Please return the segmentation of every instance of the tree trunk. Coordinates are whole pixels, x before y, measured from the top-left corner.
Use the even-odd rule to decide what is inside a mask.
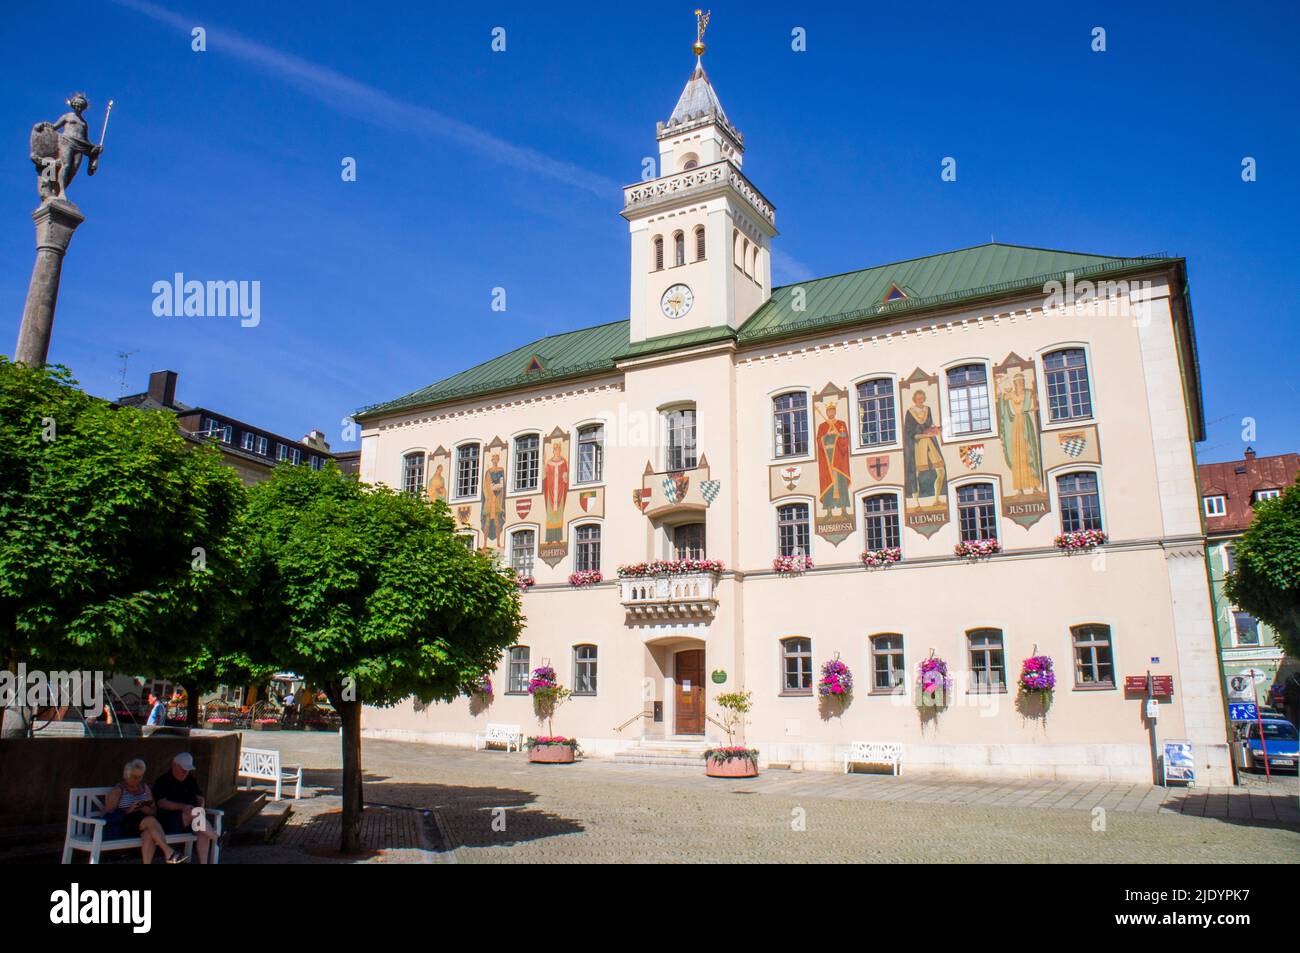
[[[331,692],[331,699],[341,719],[342,777],[342,796],[343,800],[342,827],[340,850],[348,855],[358,853],[362,850],[361,837],[361,822],[363,807],[360,722],[361,704],[357,701],[340,701],[335,693]]]

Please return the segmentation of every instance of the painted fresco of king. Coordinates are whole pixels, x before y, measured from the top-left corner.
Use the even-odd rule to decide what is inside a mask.
[[[933,497],[932,506],[940,506],[940,498],[945,495],[946,467],[941,453],[938,439],[939,429],[934,422],[931,409],[927,406],[925,391],[918,389],[912,394],[912,406],[906,413],[904,423],[904,463],[907,492],[912,498],[914,505],[920,506],[920,497],[923,493]]]
[[[1027,387],[1024,372],[1016,372],[1000,383],[998,399],[999,423],[1005,460],[1011,472],[1012,488],[1019,494],[1041,494],[1043,481],[1036,395],[1033,389]]]
[[[494,541],[498,548],[504,546],[505,498],[506,476],[504,467],[500,463],[500,453],[492,453],[491,458],[491,465],[484,470],[484,498],[481,515],[481,525],[486,541]]]
[[[564,454],[563,442],[559,439],[551,442],[552,455],[546,462],[543,484],[543,491],[546,516],[545,542],[562,542],[564,538],[564,511],[569,483],[568,464]]]
[[[838,509],[846,517],[852,510],[849,463],[849,434],[845,421],[837,419],[837,404],[832,400],[825,403],[825,419],[817,430],[819,485],[819,496],[823,510],[828,515],[832,515],[831,510]]]

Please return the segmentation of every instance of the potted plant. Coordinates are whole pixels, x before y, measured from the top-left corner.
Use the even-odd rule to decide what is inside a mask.
[[[1109,537],[1103,530],[1082,530],[1063,533],[1055,537],[1055,546],[1068,554],[1092,549],[1107,542]]]
[[[579,750],[577,740],[555,735],[553,731],[553,717],[557,708],[571,696],[572,692],[560,685],[554,669],[546,664],[533,670],[527,691],[533,698],[535,710],[539,718],[545,718],[548,735],[528,738],[529,760],[534,763],[573,763]]]
[[[837,657],[824,663],[821,670],[821,677],[818,684],[818,691],[819,695],[829,700],[838,701],[842,706],[847,703],[852,693],[853,687],[853,678],[850,668]]]
[[[598,570],[582,570],[572,573],[569,577],[569,584],[574,587],[582,587],[595,585],[599,583],[603,580],[603,574]]]
[[[481,701],[485,703],[490,702],[494,696],[494,689],[490,674],[484,673],[477,678],[470,686],[470,694],[476,697]]]
[[[790,576],[800,575],[813,567],[812,557],[808,555],[795,555],[791,556],[778,556],[773,559],[773,570],[779,574]]]
[[[860,558],[864,566],[868,568],[881,568],[897,562],[901,560],[901,547],[887,547],[880,549],[862,551]]]
[[[279,719],[271,717],[260,717],[253,720],[250,727],[254,730],[261,731],[272,731],[281,729],[281,724]]]
[[[516,575],[515,582],[519,590],[526,591],[534,586],[536,581],[534,576],[530,575]]]
[[[1027,698],[1037,697],[1044,708],[1051,704],[1055,683],[1055,676],[1052,658],[1044,655],[1033,655],[1024,660],[1018,682],[1018,691]]]
[[[918,706],[924,709],[940,709],[946,706],[952,683],[947,664],[944,659],[931,656],[921,662],[918,677]]]
[[[710,748],[704,752],[707,776],[729,778],[753,777],[758,775],[759,750],[735,744],[735,735],[746,723],[746,715],[752,708],[751,692],[746,691],[720,694],[714,700],[722,711],[722,724],[728,736],[728,745],[721,747]]]

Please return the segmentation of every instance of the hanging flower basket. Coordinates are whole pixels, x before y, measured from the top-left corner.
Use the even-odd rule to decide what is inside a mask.
[[[742,778],[758,776],[758,749],[732,745],[707,749],[704,753],[706,765],[706,776],[724,778]]]
[[[1018,682],[1018,689],[1021,694],[1030,697],[1037,696],[1045,707],[1051,702],[1056,681],[1052,658],[1044,655],[1034,655],[1024,660]]]
[[[603,580],[603,574],[598,570],[583,570],[572,573],[569,577],[569,584],[574,587],[583,587],[595,585],[599,583]]]
[[[959,542],[953,549],[956,556],[973,560],[982,559],[1001,552],[1001,547],[999,541],[995,539],[986,539]]]
[[[1067,553],[1071,553],[1089,550],[1104,544],[1108,541],[1108,535],[1102,530],[1083,530],[1064,533],[1055,537],[1055,547]]]
[[[799,575],[814,567],[812,556],[800,555],[794,556],[778,556],[773,561],[773,571],[783,575]]]
[[[520,590],[525,591],[533,587],[536,583],[535,577],[530,575],[515,576],[515,581],[517,586]]]
[[[686,559],[676,559],[672,560],[657,560],[618,566],[618,576],[622,578],[637,578],[678,575],[697,573],[711,573],[718,574],[725,571],[725,564],[718,560]]]
[[[494,690],[492,681],[489,675],[483,674],[470,685],[470,693],[485,702],[490,702],[494,696]]]
[[[930,657],[921,662],[917,683],[918,689],[918,706],[922,708],[937,709],[946,707],[952,686],[952,682],[946,661],[942,658]]]
[[[821,670],[821,677],[818,684],[818,692],[821,696],[838,701],[842,704],[847,702],[853,691],[853,677],[851,671],[845,662],[839,659],[831,659],[824,663]]]
[[[560,764],[573,763],[581,750],[577,739],[560,736],[540,736],[527,738],[525,745],[529,752],[529,761],[533,763]]]
[[[900,547],[889,547],[884,549],[868,550],[862,552],[860,558],[864,566],[868,568],[880,568],[900,561],[902,556]]]

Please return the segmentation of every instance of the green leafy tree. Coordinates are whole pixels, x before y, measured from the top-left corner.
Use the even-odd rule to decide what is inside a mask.
[[[1241,538],[1234,543],[1235,568],[1226,579],[1226,592],[1231,601],[1272,627],[1278,634],[1279,644],[1290,657],[1300,656],[1300,484],[1290,487],[1278,497],[1256,503],[1253,521]]]
[[[251,489],[247,521],[247,584],[258,625],[246,627],[244,648],[252,662],[289,668],[323,690],[342,719],[343,819],[341,850],[359,852],[362,791],[360,723],[362,703],[387,707],[413,695],[425,702],[453,699],[498,662],[502,650],[515,642],[523,626],[517,584],[487,556],[467,549],[444,503],[359,484],[330,465],[319,471],[281,466],[268,481]]]
[[[90,670],[161,673],[173,670],[227,624],[237,604],[238,555],[229,539],[244,500],[243,486],[215,449],[194,444],[179,433],[171,413],[115,407],[80,391],[66,368],[32,368],[0,358],[0,664],[50,670]],[[9,733],[25,732],[20,709],[5,712]]]

